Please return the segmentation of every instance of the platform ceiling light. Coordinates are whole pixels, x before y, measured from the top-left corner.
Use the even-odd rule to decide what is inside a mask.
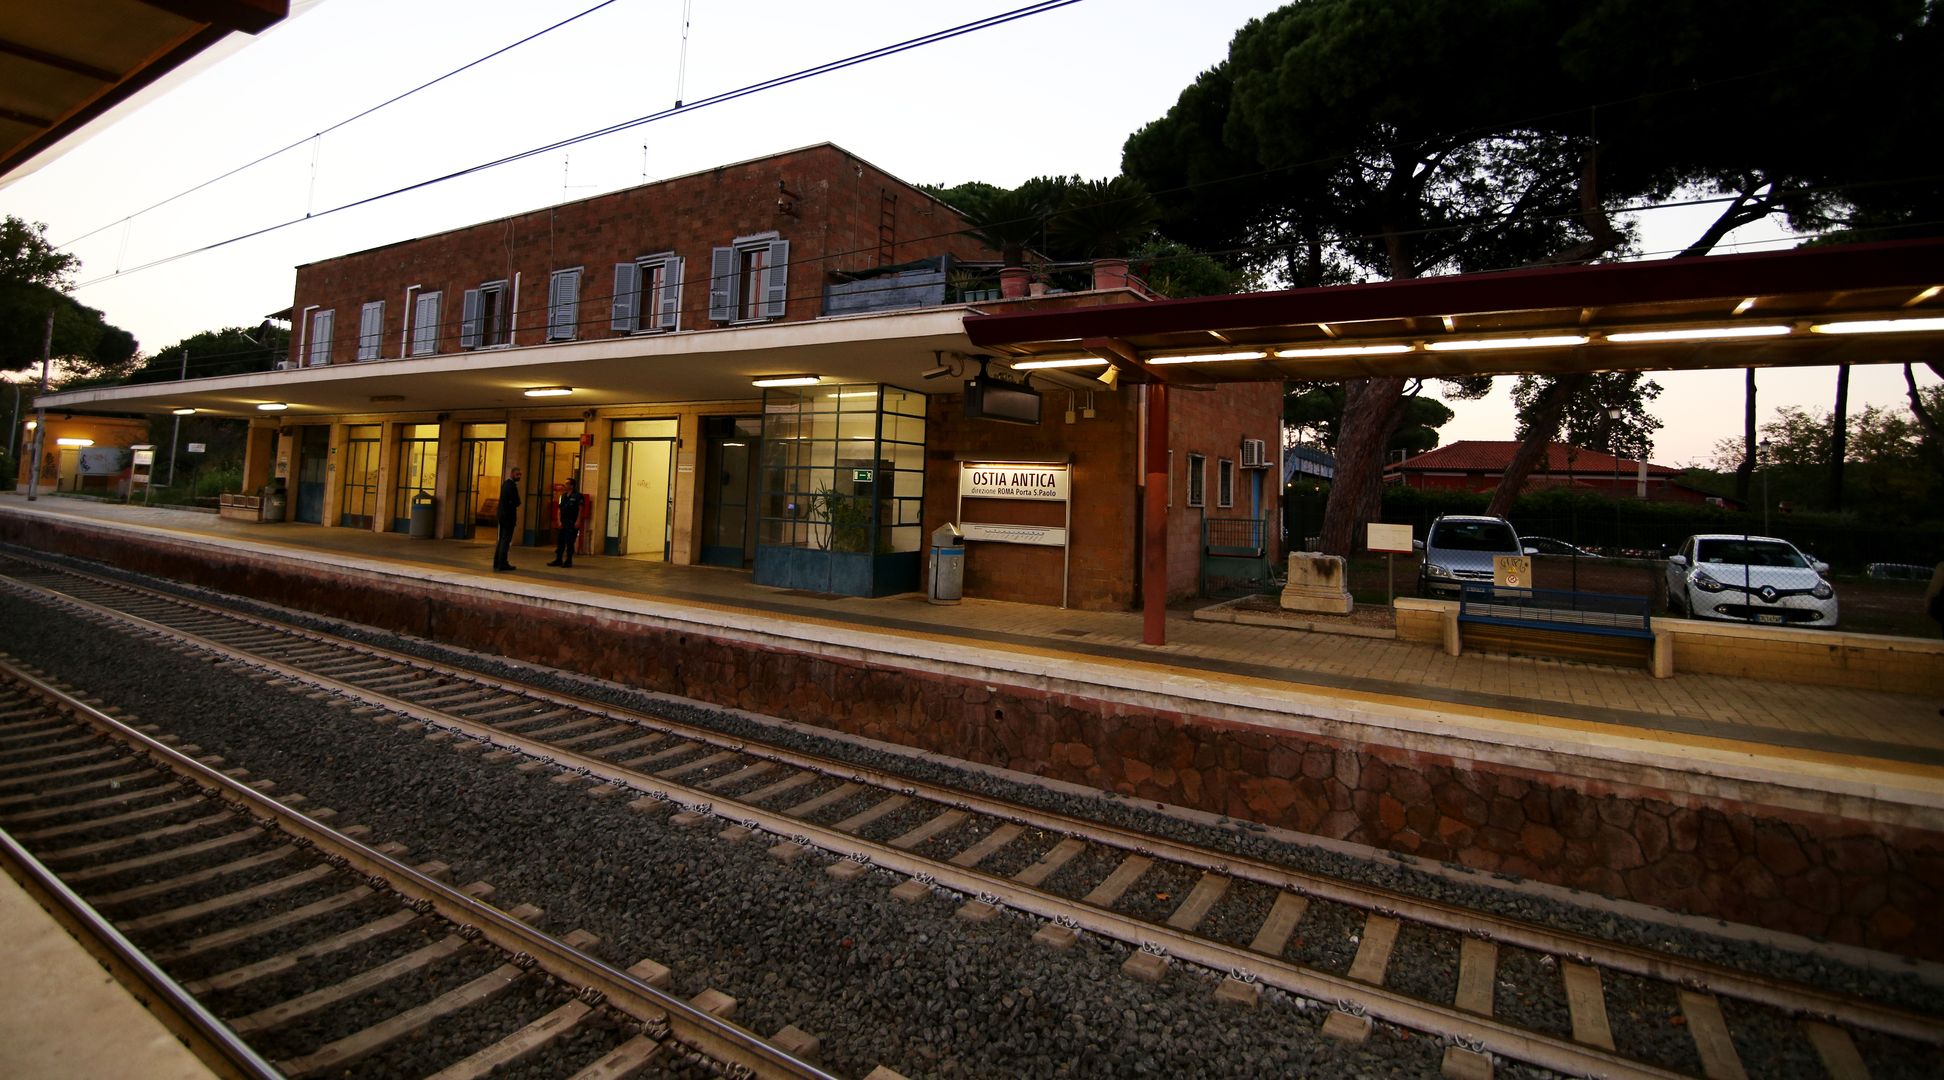
[[[90,447],[94,445],[94,440],[86,438],[61,437],[56,440],[57,446],[74,448],[85,447]]]
[[[573,393],[573,388],[565,386],[532,387],[523,391],[524,395],[531,398],[541,398],[566,396]]]
[[[1584,335],[1541,335],[1539,336],[1441,340],[1426,342],[1424,348],[1429,351],[1480,351],[1504,349],[1566,347],[1588,344],[1589,338]]]
[[[182,416],[194,415],[197,411],[194,407],[184,407],[172,410],[173,415]]]
[[[1414,346],[1407,344],[1377,344],[1373,345],[1355,345],[1304,347],[1279,350],[1274,354],[1278,359],[1317,358],[1366,355],[1392,355],[1410,352]]]
[[[1261,351],[1241,351],[1223,353],[1156,356],[1147,359],[1147,363],[1157,365],[1204,363],[1261,360],[1266,358],[1267,354]]]
[[[1011,363],[1013,370],[1031,370],[1088,367],[1104,365],[1110,363],[1106,359],[1094,357],[1019,361]]]
[[[1748,325],[1739,326],[1695,327],[1696,328],[1614,332],[1606,335],[1606,341],[1616,343],[1675,342],[1785,336],[1793,331],[1790,325]]]
[[[1813,332],[1827,334],[1862,334],[1928,332],[1944,331],[1944,317],[1918,317],[1910,318],[1821,323],[1810,326]]]
[[[286,410],[289,406],[285,403],[281,402],[266,402],[260,403],[255,407],[260,411],[273,412],[278,412]]]
[[[760,376],[752,380],[752,385],[761,388],[786,387],[815,385],[821,382],[821,375],[805,374],[772,375]]]

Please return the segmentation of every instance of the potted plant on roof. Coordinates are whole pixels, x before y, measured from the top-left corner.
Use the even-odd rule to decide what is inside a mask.
[[[1069,182],[1062,178],[1042,177],[1028,181],[1015,189],[998,191],[984,197],[969,209],[968,216],[973,223],[975,235],[1002,254],[1000,277],[1002,298],[1024,297],[1033,275],[1025,264],[1028,247],[1036,243],[1044,244],[1047,218],[1060,203]]]
[[[1127,254],[1153,235],[1159,214],[1157,205],[1140,181],[1119,175],[1109,179],[1070,183],[1058,213],[1050,220],[1048,232],[1053,246],[1065,255],[1094,260],[1093,286],[1096,290],[1128,286]]]

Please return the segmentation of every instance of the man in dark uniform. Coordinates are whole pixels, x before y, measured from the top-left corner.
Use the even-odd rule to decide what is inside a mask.
[[[507,559],[517,518],[520,498],[518,483],[522,478],[522,470],[514,466],[502,482],[497,508],[497,526],[498,532],[493,567],[495,571],[511,571],[515,569]]]
[[[577,477],[569,477],[566,481],[566,489],[559,499],[558,508],[557,540],[555,555],[549,566],[571,567],[585,498],[578,491]]]

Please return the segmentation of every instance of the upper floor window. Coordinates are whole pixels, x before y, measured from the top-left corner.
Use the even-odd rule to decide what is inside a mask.
[[[487,348],[506,345],[509,340],[510,299],[507,281],[501,280],[484,284],[478,288],[465,290],[462,301],[462,314],[460,332],[460,349]]]
[[[709,318],[715,321],[732,322],[782,318],[785,310],[789,261],[789,242],[770,234],[739,238],[731,246],[712,249]]]
[[[361,311],[359,336],[356,357],[360,361],[378,358],[381,354],[385,304],[382,300],[363,303]]]
[[[549,283],[549,310],[547,341],[572,340],[577,336],[578,322],[578,302],[581,268],[553,271]]]
[[[1234,503],[1235,471],[1235,463],[1228,459],[1218,459],[1218,490],[1217,503],[1218,507],[1232,507]]]
[[[441,293],[436,291],[418,293],[414,299],[414,305],[410,351],[415,356],[431,354],[437,352],[439,337],[439,322],[441,315]]]
[[[1205,505],[1205,455],[1190,452],[1187,456],[1187,505],[1191,507],[1200,507]]]
[[[679,329],[683,278],[683,260],[670,252],[638,258],[635,262],[615,264],[611,328],[622,333]]]
[[[311,315],[308,338],[306,361],[307,365],[320,365],[329,363],[331,354],[334,317],[334,311],[330,309],[314,311]]]

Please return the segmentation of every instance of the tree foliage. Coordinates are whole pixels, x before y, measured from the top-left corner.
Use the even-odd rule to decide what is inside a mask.
[[[1720,216],[1687,250],[1701,254],[1737,225],[1779,212],[1799,227],[1825,227],[1860,207],[1859,185],[1912,192],[1909,178],[1938,176],[1912,165],[1939,152],[1891,126],[1854,122],[1937,81],[1936,38],[1927,0],[1869,0],[1845,5],[1789,0],[1761,7],[1681,0],[1300,0],[1242,28],[1225,62],[1194,81],[1165,116],[1135,133],[1124,147],[1123,168],[1158,193],[1164,226],[1197,246],[1235,245],[1237,264],[1277,268],[1291,285],[1584,261],[1626,252],[1633,240],[1609,215],[1631,203],[1684,192],[1722,195]],[[1357,525],[1374,513],[1382,452],[1399,422],[1404,379],[1355,379],[1346,389],[1335,491],[1323,532],[1326,551],[1348,552]],[[1559,429],[1590,384],[1578,376],[1546,381],[1526,416],[1531,454]],[[1829,141],[1802,137],[1805,130],[1838,132]],[[1508,500],[1521,477],[1508,475]]]
[[[146,383],[273,370],[277,359],[288,355],[291,330],[267,321],[254,328],[229,327],[197,333],[150,355],[125,379],[129,383]]]
[[[1320,446],[1333,452],[1337,445],[1346,389],[1343,382],[1291,382],[1284,398],[1284,428],[1295,443]],[[1412,392],[1405,395],[1402,415],[1395,432],[1386,448],[1387,452],[1406,451],[1414,454],[1437,448],[1441,441],[1438,430],[1456,415],[1439,399]]]
[[[123,370],[136,354],[137,343],[131,334],[106,322],[102,312],[77,302],[67,295],[80,260],[57,250],[45,239],[45,226],[8,215],[0,225],[0,370],[24,370],[39,363],[46,340],[49,312],[54,316],[51,356],[60,362],[64,371],[85,376]]]

